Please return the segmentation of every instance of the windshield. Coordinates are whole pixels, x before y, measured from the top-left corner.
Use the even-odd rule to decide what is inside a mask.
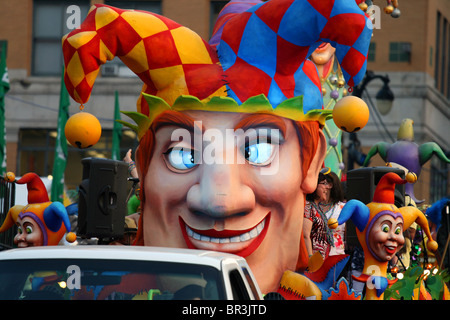
[[[41,260],[22,260],[0,261],[0,300],[30,300],[34,299],[43,300],[185,300],[204,299],[209,300],[224,299],[221,273],[216,269],[208,266],[178,263],[145,261],[115,260],[63,259],[45,259]]]

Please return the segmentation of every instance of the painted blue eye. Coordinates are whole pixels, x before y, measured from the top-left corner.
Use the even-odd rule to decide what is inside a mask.
[[[195,157],[195,153],[193,149],[177,148],[170,148],[165,154],[167,160],[172,167],[178,170],[187,170],[191,169],[197,165]]]
[[[272,144],[270,143],[255,143],[249,145],[245,147],[244,151],[244,155],[246,160],[253,164],[260,165],[265,164],[270,160],[273,153],[274,148]]]

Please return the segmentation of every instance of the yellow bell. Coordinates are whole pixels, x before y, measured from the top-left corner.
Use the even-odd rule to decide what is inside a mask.
[[[335,105],[333,109],[333,119],[337,127],[344,131],[351,133],[356,132],[360,130],[367,124],[369,117],[369,110],[367,104],[361,99],[355,96],[346,96],[339,100]]]
[[[96,144],[100,138],[102,129],[99,121],[96,117],[89,113],[83,111],[75,114],[70,117],[67,122],[65,128],[65,134],[66,138],[72,146],[76,147],[81,149],[88,148]]]

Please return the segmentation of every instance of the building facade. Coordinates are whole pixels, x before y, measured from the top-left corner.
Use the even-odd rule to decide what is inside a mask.
[[[92,4],[103,3],[117,7],[145,10],[161,14],[195,31],[205,39],[209,39],[217,14],[227,1],[201,0],[122,1],[116,0],[0,0],[0,41],[7,41],[7,62],[11,87],[6,97],[6,107],[7,169],[19,175],[33,171],[43,176],[50,175],[52,171],[62,69],[61,37],[83,20]],[[368,69],[377,74],[388,75],[390,80],[389,85],[395,97],[392,109],[385,115],[372,112],[368,125],[357,134],[364,153],[376,142],[395,140],[398,128],[403,118],[414,119],[415,140],[419,144],[430,141],[436,141],[446,153],[450,148],[450,0],[412,0],[400,3],[401,17],[395,19],[383,13],[382,7],[386,1],[373,1],[382,8],[378,18],[369,55]],[[85,110],[93,114],[100,120],[103,129],[101,141],[91,149],[80,150],[70,147],[66,175],[66,182],[69,189],[75,189],[80,182],[82,170],[80,160],[86,157],[110,157],[112,140],[111,135],[114,112],[114,92],[118,91],[121,110],[128,111],[135,110],[136,102],[142,85],[141,81],[117,58],[103,66]],[[416,197],[433,201],[450,193],[448,166],[434,159],[425,165],[415,189]],[[134,149],[137,145],[136,137],[132,131],[124,131],[121,146],[122,156],[129,148]],[[382,82],[374,80],[368,84],[365,100],[375,100],[375,95],[382,86]],[[78,112],[79,106],[71,99],[70,114]],[[381,159],[375,157],[370,165],[385,165]],[[344,134],[344,146],[348,146],[349,136]]]
[[[373,33],[367,69],[378,75],[388,76],[390,88],[394,95],[393,108],[385,115],[371,111],[371,115],[368,124],[358,135],[363,151],[367,152],[374,143],[381,141],[392,142],[396,140],[399,127],[404,117],[414,120],[414,137],[417,144],[433,141],[439,144],[449,158],[450,147],[450,0],[413,0],[406,2],[399,2],[400,18],[393,18],[382,11],[386,1],[373,1],[375,5],[380,5],[381,11]],[[450,194],[449,165],[434,157],[424,165],[419,179],[414,188],[417,199],[426,199],[430,203]],[[368,102],[376,105],[375,99],[377,92],[384,86],[381,80],[373,80],[367,86],[367,94],[362,97]],[[369,165],[385,165],[378,155]]]

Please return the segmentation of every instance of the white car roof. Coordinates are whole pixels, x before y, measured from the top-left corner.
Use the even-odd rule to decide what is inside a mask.
[[[236,260],[241,265],[245,261],[242,257],[230,254],[212,251],[202,250],[172,248],[160,247],[136,246],[93,245],[79,245],[77,246],[54,246],[36,247],[12,249],[0,251],[0,260],[13,260],[22,259],[26,260],[33,259],[102,259],[125,260],[156,261],[185,263],[207,265],[220,269],[222,261],[228,259]]]

